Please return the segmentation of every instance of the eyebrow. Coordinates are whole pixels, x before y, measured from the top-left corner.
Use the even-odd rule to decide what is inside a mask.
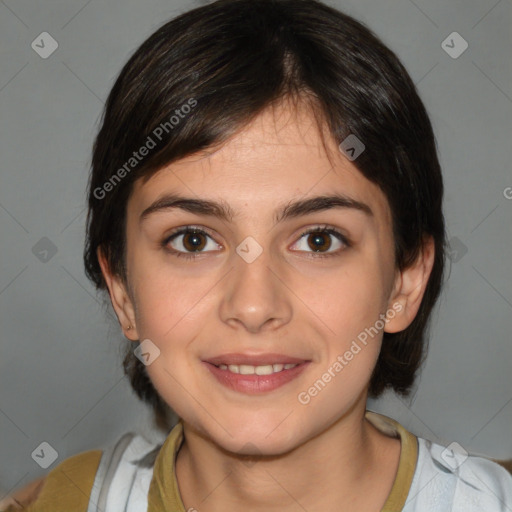
[[[373,216],[373,212],[367,204],[341,194],[333,194],[292,201],[277,209],[274,214],[274,220],[276,224],[285,220],[335,208],[354,209],[362,212],[369,216]],[[153,213],[175,209],[179,209],[199,215],[215,217],[228,222],[232,221],[236,214],[228,204],[223,201],[218,202],[210,200],[189,198],[175,194],[167,194],[154,202],[141,213],[139,220],[140,224]]]

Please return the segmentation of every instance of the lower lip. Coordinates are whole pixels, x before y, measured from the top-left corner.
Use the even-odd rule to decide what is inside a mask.
[[[213,364],[206,362],[202,362],[219,382],[230,389],[248,394],[260,394],[272,391],[286,384],[299,376],[309,364],[309,360],[292,368],[268,375],[259,375],[253,374],[245,375],[233,373],[228,370],[222,370]]]

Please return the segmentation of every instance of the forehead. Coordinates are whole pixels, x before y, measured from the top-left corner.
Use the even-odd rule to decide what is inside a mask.
[[[294,200],[321,195],[341,194],[370,206],[376,218],[385,224],[389,224],[391,219],[388,202],[379,187],[365,178],[355,165],[347,159],[325,127],[319,127],[309,109],[282,104],[264,111],[221,146],[188,156],[161,169],[144,184],[140,179],[134,185],[133,193],[130,198],[129,211],[140,213],[156,200],[168,193],[175,193],[193,198],[219,201],[228,205],[236,217],[250,217],[255,214],[271,216],[278,205]],[[319,129],[325,129],[323,140]]]

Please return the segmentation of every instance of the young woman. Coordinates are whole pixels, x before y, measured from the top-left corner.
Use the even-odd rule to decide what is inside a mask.
[[[366,401],[389,388],[406,395],[423,360],[425,329],[442,285],[445,245],[442,180],[430,120],[410,78],[396,56],[365,27],[337,10],[312,0],[221,0],[183,14],[159,28],[129,59],[110,93],[93,153],[85,257],[86,272],[98,289],[107,290],[125,336],[132,341],[123,364],[135,392],[161,416],[170,408],[180,417],[162,446],[149,445],[141,436],[124,436],[113,450],[84,452],[63,462],[34,488],[25,511],[137,510],[214,512],[223,510],[336,512],[361,511],[512,511],[512,478],[504,468],[482,457],[469,456],[459,445],[444,447],[413,435],[392,419],[366,410]]]

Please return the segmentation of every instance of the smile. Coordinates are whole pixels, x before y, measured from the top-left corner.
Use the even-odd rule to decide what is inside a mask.
[[[290,363],[286,364],[275,363],[277,364],[270,364],[257,366],[247,365],[237,365],[233,364],[229,365],[223,364],[217,366],[222,370],[228,371],[236,374],[249,375],[255,374],[258,375],[268,375],[286,370],[292,369],[298,365],[298,363],[294,364]]]
[[[279,388],[299,377],[311,361],[297,359],[292,362],[288,356],[288,362],[269,362],[276,359],[285,359],[284,357],[280,358],[268,358],[266,362],[260,358],[252,364],[247,364],[247,358],[236,357],[232,357],[230,361],[222,361],[220,357],[213,360],[201,362],[215,379],[219,383],[224,387],[237,392],[252,395],[262,394],[270,392]],[[239,359],[245,359],[243,362]]]

